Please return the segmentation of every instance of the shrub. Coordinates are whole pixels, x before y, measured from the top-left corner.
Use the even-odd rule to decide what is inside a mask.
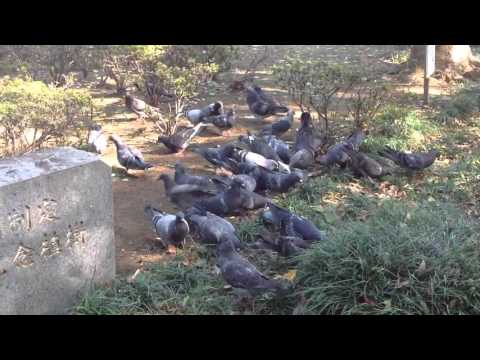
[[[86,91],[51,87],[47,86],[43,82],[5,79],[0,82],[0,138],[3,142],[3,147],[7,153],[15,155],[37,149],[47,144],[62,145],[81,145],[84,139],[86,126],[91,122],[92,112],[92,99]]]
[[[299,292],[306,299],[305,312],[319,314],[474,314],[480,311],[480,274],[478,225],[466,218],[459,209],[444,203],[420,202],[414,205],[392,200],[386,200],[372,212],[366,221],[349,220],[335,230],[326,242],[317,244],[300,258],[298,281]]]

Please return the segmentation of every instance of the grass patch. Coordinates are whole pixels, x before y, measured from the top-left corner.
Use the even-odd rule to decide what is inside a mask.
[[[298,280],[299,291],[306,300],[305,313],[326,314],[472,314],[480,311],[480,263],[478,259],[480,248],[477,224],[467,219],[460,210],[449,204],[424,202],[416,204],[386,199],[366,221],[348,220],[332,234],[326,242],[317,245],[301,257]]]

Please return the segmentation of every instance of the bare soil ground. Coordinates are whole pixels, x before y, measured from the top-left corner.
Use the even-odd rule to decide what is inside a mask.
[[[91,89],[98,110],[94,120],[103,125],[105,132],[109,134],[114,133],[123,138],[127,143],[140,149],[144,154],[147,161],[152,163],[155,167],[146,173],[140,172],[132,172],[133,176],[127,176],[119,169],[114,145],[110,145],[107,152],[101,158],[113,168],[112,176],[114,193],[114,211],[117,257],[117,270],[120,275],[128,275],[148,264],[166,260],[169,256],[155,241],[155,237],[150,224],[143,211],[146,204],[152,204],[168,212],[176,212],[175,208],[164,195],[163,184],[156,179],[163,173],[172,173],[174,163],[179,159],[194,173],[210,173],[215,170],[207,162],[197,155],[187,150],[184,157],[169,154],[163,145],[155,144],[158,134],[153,124],[147,121],[137,120],[135,114],[128,112],[125,108],[123,99],[114,95],[113,87],[102,89]],[[288,55],[298,53],[306,57],[323,57],[333,61],[350,63],[360,66],[368,66],[384,72],[388,78],[388,72],[392,65],[384,62],[398,47],[394,46],[330,45],[285,45],[273,47],[273,56],[269,63],[264,64],[265,68]],[[219,88],[206,94],[200,101],[203,105],[214,100],[221,100],[227,108],[237,105],[238,124],[229,137],[221,137],[207,130],[199,137],[195,138],[194,143],[209,146],[230,141],[249,130],[256,130],[274,120],[273,118],[260,123],[251,116],[242,93],[232,94],[226,90],[226,84],[220,83]],[[267,91],[271,93],[284,103],[289,103],[286,94],[276,87],[267,71],[260,70],[257,74],[256,82]],[[261,46],[244,46],[242,56],[246,65],[256,51],[261,51]],[[421,94],[423,88],[410,86],[397,82],[398,89]],[[299,109],[292,104],[288,104],[297,111],[296,124],[298,123]],[[433,89],[432,94],[440,94],[444,89]]]

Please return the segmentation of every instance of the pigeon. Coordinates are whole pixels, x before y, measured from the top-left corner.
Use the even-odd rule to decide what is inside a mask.
[[[289,166],[279,161],[268,159],[261,155],[256,153],[237,148],[234,148],[233,152],[233,156],[234,160],[238,162],[238,163],[245,162],[257,165],[269,170],[276,170],[281,171],[286,173],[290,173],[291,171]]]
[[[265,136],[263,137],[269,146],[276,152],[280,159],[283,163],[288,164],[290,163],[291,155],[291,151],[289,145],[283,141],[277,138],[273,135],[269,135],[271,136]]]
[[[186,217],[189,222],[202,243],[207,244],[217,244],[222,236],[227,238],[232,241],[233,245],[238,249],[243,247],[236,233],[236,229],[230,222],[225,219],[205,210],[196,208],[192,208],[187,211]]]
[[[270,279],[259,271],[256,267],[243,257],[235,250],[234,246],[228,237],[222,236],[217,245],[217,265],[223,278],[228,284],[234,288],[247,290],[249,294],[253,297],[268,291],[273,291],[277,292],[283,290],[280,282]]]
[[[326,154],[320,156],[317,161],[322,165],[330,167],[336,164],[340,165],[343,168],[345,168],[350,157],[344,152],[345,143],[341,142],[333,146],[328,149]]]
[[[194,185],[205,186],[207,187],[213,184],[212,180],[207,176],[191,175],[186,173],[186,169],[181,163],[177,162],[175,165],[175,173],[174,178],[175,184],[179,185],[183,185],[187,184]]]
[[[235,179],[240,179],[245,185],[245,189],[248,191],[255,192],[257,185],[255,178],[249,175],[245,174],[238,174],[240,175],[235,175],[231,177],[219,176],[213,176],[211,179],[217,186],[220,190],[226,191],[232,184]]]
[[[344,150],[350,158],[349,164],[353,171],[356,176],[363,176],[371,181],[371,178],[379,178],[389,173],[389,171],[383,168],[380,163],[368,156],[368,155],[361,152],[354,151],[352,146],[350,144],[344,146]]]
[[[262,216],[265,221],[273,224],[278,227],[282,226],[282,221],[288,223],[290,231],[285,235],[292,236],[297,236],[308,242],[321,241],[325,239],[325,235],[308,219],[292,213],[286,209],[284,209],[270,202],[270,203],[266,205],[265,210]]]
[[[315,156],[315,152],[309,149],[301,149],[291,156],[289,164],[290,168],[300,169],[305,170],[312,166],[314,164]]]
[[[275,150],[268,144],[266,140],[261,137],[257,137],[253,135],[248,132],[248,135],[243,135],[239,137],[239,141],[247,145],[250,151],[261,155],[267,159],[275,160],[276,161],[280,161],[280,158]]]
[[[380,155],[387,158],[391,160],[396,164],[401,167],[409,170],[414,171],[422,170],[431,166],[435,161],[439,154],[438,150],[432,150],[428,152],[424,153],[412,153],[408,154],[403,152],[397,151],[387,146],[384,151],[379,152]]]
[[[234,107],[224,114],[213,116],[206,117],[203,121],[205,123],[213,124],[214,126],[222,131],[222,136],[224,131],[228,131],[233,128],[234,125],[236,121],[236,118],[235,107]]]
[[[359,151],[359,148],[361,144],[364,140],[368,132],[368,130],[366,134],[362,129],[358,129],[352,133],[345,141],[345,143],[350,144],[351,144],[353,148],[355,151]]]
[[[280,137],[287,132],[291,127],[293,123],[294,119],[294,111],[289,109],[287,116],[281,118],[281,119],[274,123],[266,126],[259,132],[258,136],[267,136],[272,135]]]
[[[176,153],[180,155],[183,154],[193,139],[206,124],[200,123],[192,128],[185,129],[178,132],[173,135],[169,136],[159,136],[157,142],[157,143],[161,143],[166,147],[173,153]]]
[[[116,135],[112,135],[108,138],[113,141],[116,146],[117,152],[117,158],[119,163],[126,169],[127,173],[129,169],[136,170],[146,170],[153,167],[153,165],[145,162],[143,156],[139,150],[134,148],[127,145]]]
[[[281,105],[272,98],[267,96],[257,85],[253,87],[246,87],[246,100],[250,111],[258,117],[262,118],[269,117],[275,115],[279,113],[286,113],[290,110],[286,107]]]
[[[102,127],[99,125],[95,125],[91,127],[88,139],[88,145],[89,151],[95,152],[99,154],[101,154],[107,149],[108,145],[108,141],[104,134],[102,132]]]
[[[140,117],[144,117],[145,115],[145,111],[147,107],[147,104],[143,101],[131,95],[127,94],[125,97],[125,104],[128,109],[136,114]]]
[[[365,138],[366,134],[359,128],[342,142],[332,146],[327,151],[327,153],[323,155],[318,158],[318,162],[322,165],[330,167],[336,164],[343,168],[345,168],[349,160],[349,156],[345,153],[344,149],[345,145],[350,145],[353,150],[358,151],[361,144]]]
[[[300,119],[301,121],[301,125],[296,134],[296,138],[295,142],[294,151],[297,152],[304,149],[316,154],[325,143],[325,137],[321,136],[317,132],[313,125],[311,115],[307,112],[303,112]]]
[[[174,203],[178,208],[185,209],[192,206],[195,202],[203,199],[207,199],[213,197],[217,194],[217,189],[207,188],[205,186],[186,184],[180,185],[176,185],[174,181],[170,176],[166,174],[162,174],[158,179],[163,181],[165,189],[166,194],[172,203]]]
[[[268,190],[275,193],[285,193],[287,192],[298,183],[303,183],[303,179],[299,174],[295,173],[287,174],[269,171],[258,167],[250,174],[255,178],[257,185],[257,191],[261,191]]]
[[[235,173],[237,168],[237,162],[232,159],[233,154],[235,146],[231,144],[225,144],[227,145],[220,146],[216,148],[205,148],[201,147],[192,149],[193,152],[197,153],[203,157],[209,162],[215,166],[219,167],[224,168]]]
[[[151,220],[155,231],[160,238],[169,245],[179,246],[183,244],[187,235],[189,234],[190,229],[188,223],[185,219],[184,214],[180,212],[175,215],[166,213],[160,210],[156,209],[149,205],[145,207],[145,213]]]
[[[195,126],[202,122],[207,118],[211,116],[219,116],[223,114],[224,110],[223,103],[218,101],[204,107],[200,109],[194,109],[185,111],[180,113],[179,115],[183,115]]]
[[[250,191],[246,191],[246,184],[238,178],[233,180],[231,187],[226,191],[219,194],[213,197],[195,202],[194,207],[208,211],[222,217],[238,215],[245,211],[258,209],[266,206],[269,201],[269,199]]]

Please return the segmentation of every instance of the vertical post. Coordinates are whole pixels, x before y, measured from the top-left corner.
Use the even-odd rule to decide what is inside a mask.
[[[430,79],[431,75],[435,72],[435,45],[427,45],[426,48],[425,66],[424,87],[424,105],[428,105],[429,103],[429,91]]]

